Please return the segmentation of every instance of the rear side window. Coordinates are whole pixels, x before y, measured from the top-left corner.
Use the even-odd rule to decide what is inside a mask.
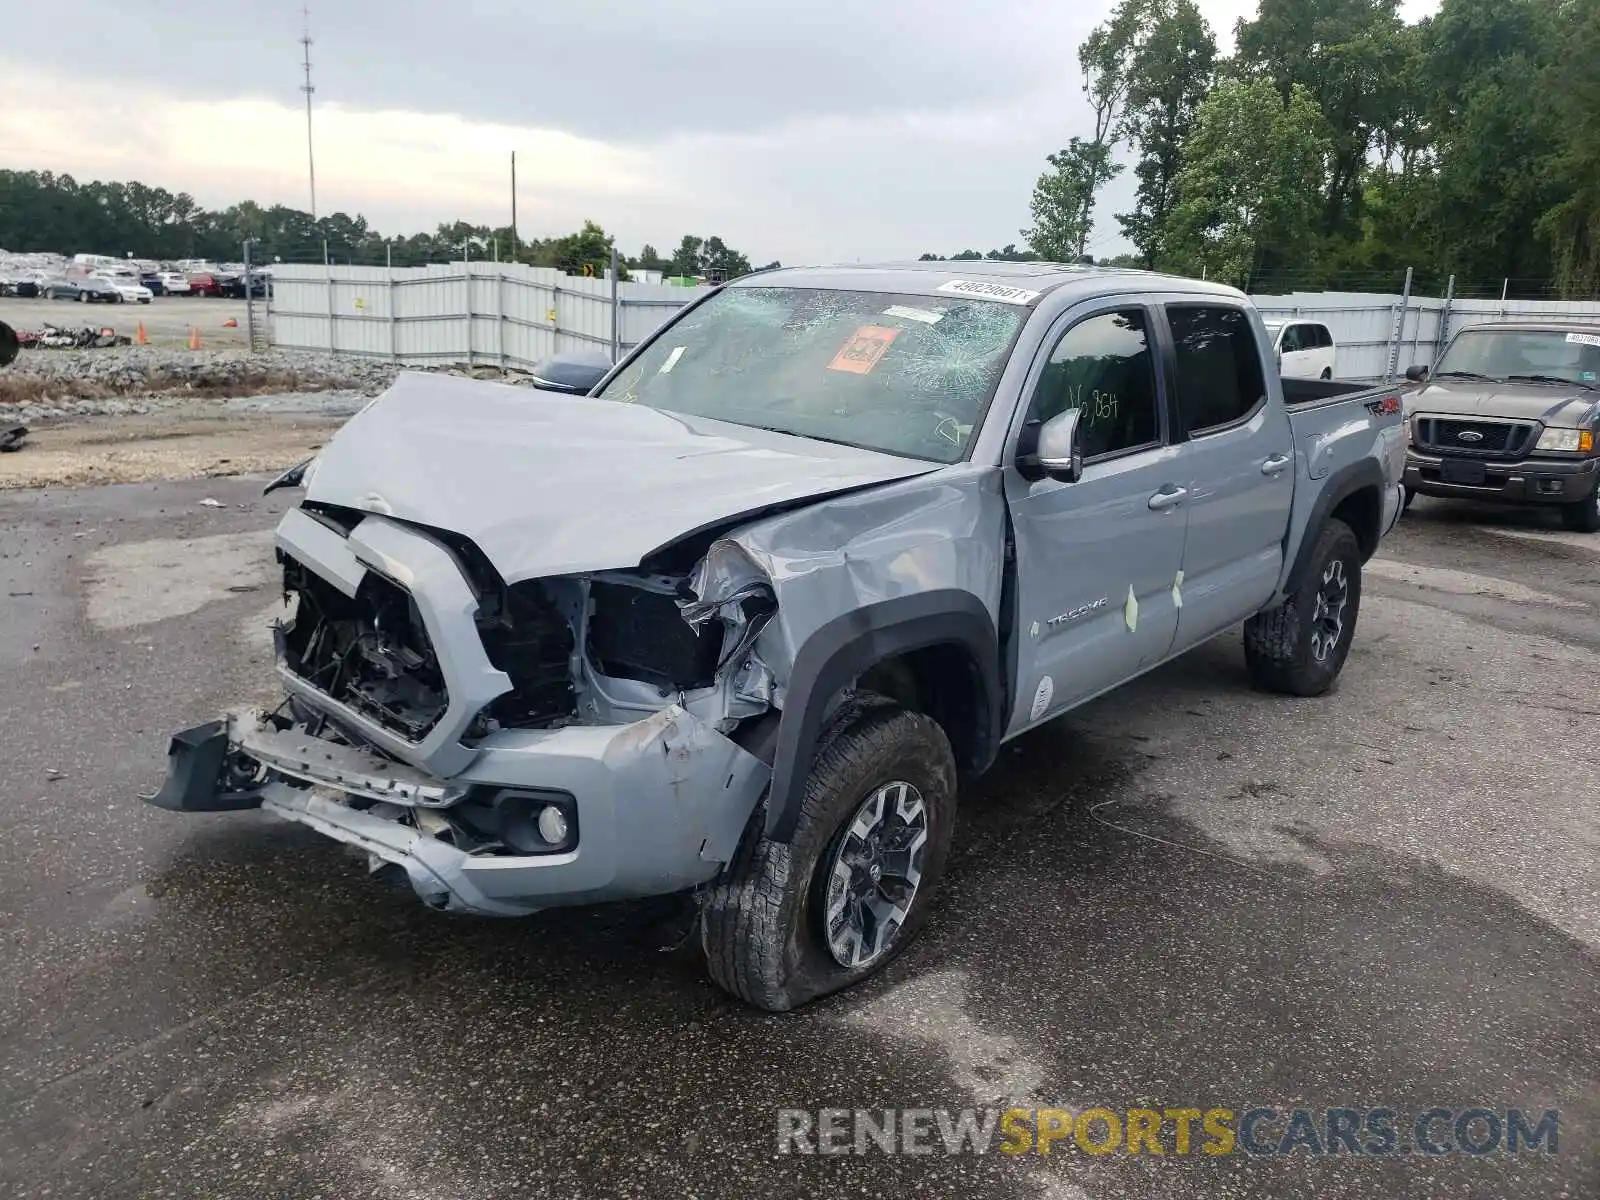
[[[1136,309],[1093,315],[1069,329],[1057,343],[1041,375],[1031,415],[1043,422],[1071,409],[1081,409],[1080,427],[1084,457],[1092,459],[1160,443],[1160,433],[1155,376],[1144,311]]]
[[[1312,336],[1310,344],[1317,348],[1330,348],[1333,344],[1331,334],[1327,327],[1322,325],[1307,326]]]
[[[1265,383],[1254,331],[1244,311],[1233,307],[1169,306],[1167,312],[1175,343],[1176,388],[1180,425],[1187,435],[1201,434],[1238,422],[1252,413],[1265,399]]]

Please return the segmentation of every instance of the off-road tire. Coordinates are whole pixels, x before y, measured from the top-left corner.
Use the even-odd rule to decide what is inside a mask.
[[[951,839],[956,809],[956,766],[944,731],[931,719],[882,701],[866,704],[848,703],[825,733],[805,783],[797,828],[788,844],[767,839],[758,813],[725,875],[701,896],[701,935],[709,973],[718,986],[758,1008],[781,1013],[860,982],[892,961],[913,939],[927,918]],[[843,967],[829,952],[821,923],[826,880],[819,869],[857,810],[876,787],[894,780],[910,781],[920,791],[926,809],[928,838],[922,854],[922,875],[906,919],[881,956],[858,968]]]
[[[1251,617],[1244,626],[1245,658],[1254,684],[1262,690],[1305,697],[1324,695],[1333,687],[1346,660],[1357,623],[1361,593],[1361,549],[1353,532],[1342,520],[1330,519],[1319,533],[1309,562],[1292,595],[1280,606]],[[1340,631],[1331,652],[1319,662],[1312,650],[1313,615],[1326,573],[1334,562],[1341,563],[1347,592]]]
[[[1567,529],[1577,532],[1591,533],[1600,532],[1600,487],[1585,500],[1563,506],[1562,511],[1563,524]]]

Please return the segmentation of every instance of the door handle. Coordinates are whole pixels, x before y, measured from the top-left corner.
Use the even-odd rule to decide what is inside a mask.
[[[1162,511],[1174,508],[1181,504],[1189,493],[1185,488],[1173,488],[1158,492],[1149,498],[1148,507],[1154,511]]]
[[[1275,455],[1266,459],[1261,465],[1262,474],[1268,476],[1278,476],[1291,465],[1292,457],[1285,455]]]

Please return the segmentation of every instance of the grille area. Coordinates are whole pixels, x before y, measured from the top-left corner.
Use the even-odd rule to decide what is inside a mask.
[[[1445,455],[1455,455],[1479,458],[1514,459],[1524,457],[1532,447],[1537,426],[1530,422],[1519,422],[1418,417],[1416,423],[1416,442],[1419,448]]]
[[[411,742],[421,741],[449,707],[447,689],[432,646],[414,601],[403,588],[373,572],[368,572],[354,598],[348,597],[292,557],[284,555],[285,589],[298,594],[299,608],[284,638],[286,666],[321,691]]]
[[[576,713],[575,700],[571,679],[571,659],[575,641],[569,624],[538,581],[531,581],[480,596],[479,631],[490,662],[510,677],[514,689],[492,702],[481,716],[508,728],[539,728],[558,724]]]

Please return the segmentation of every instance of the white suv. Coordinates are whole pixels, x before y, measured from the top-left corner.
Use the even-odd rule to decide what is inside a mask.
[[[1323,323],[1300,321],[1293,322],[1267,321],[1266,325],[1280,364],[1280,373],[1283,377],[1331,380],[1336,374],[1337,346],[1329,328]]]

